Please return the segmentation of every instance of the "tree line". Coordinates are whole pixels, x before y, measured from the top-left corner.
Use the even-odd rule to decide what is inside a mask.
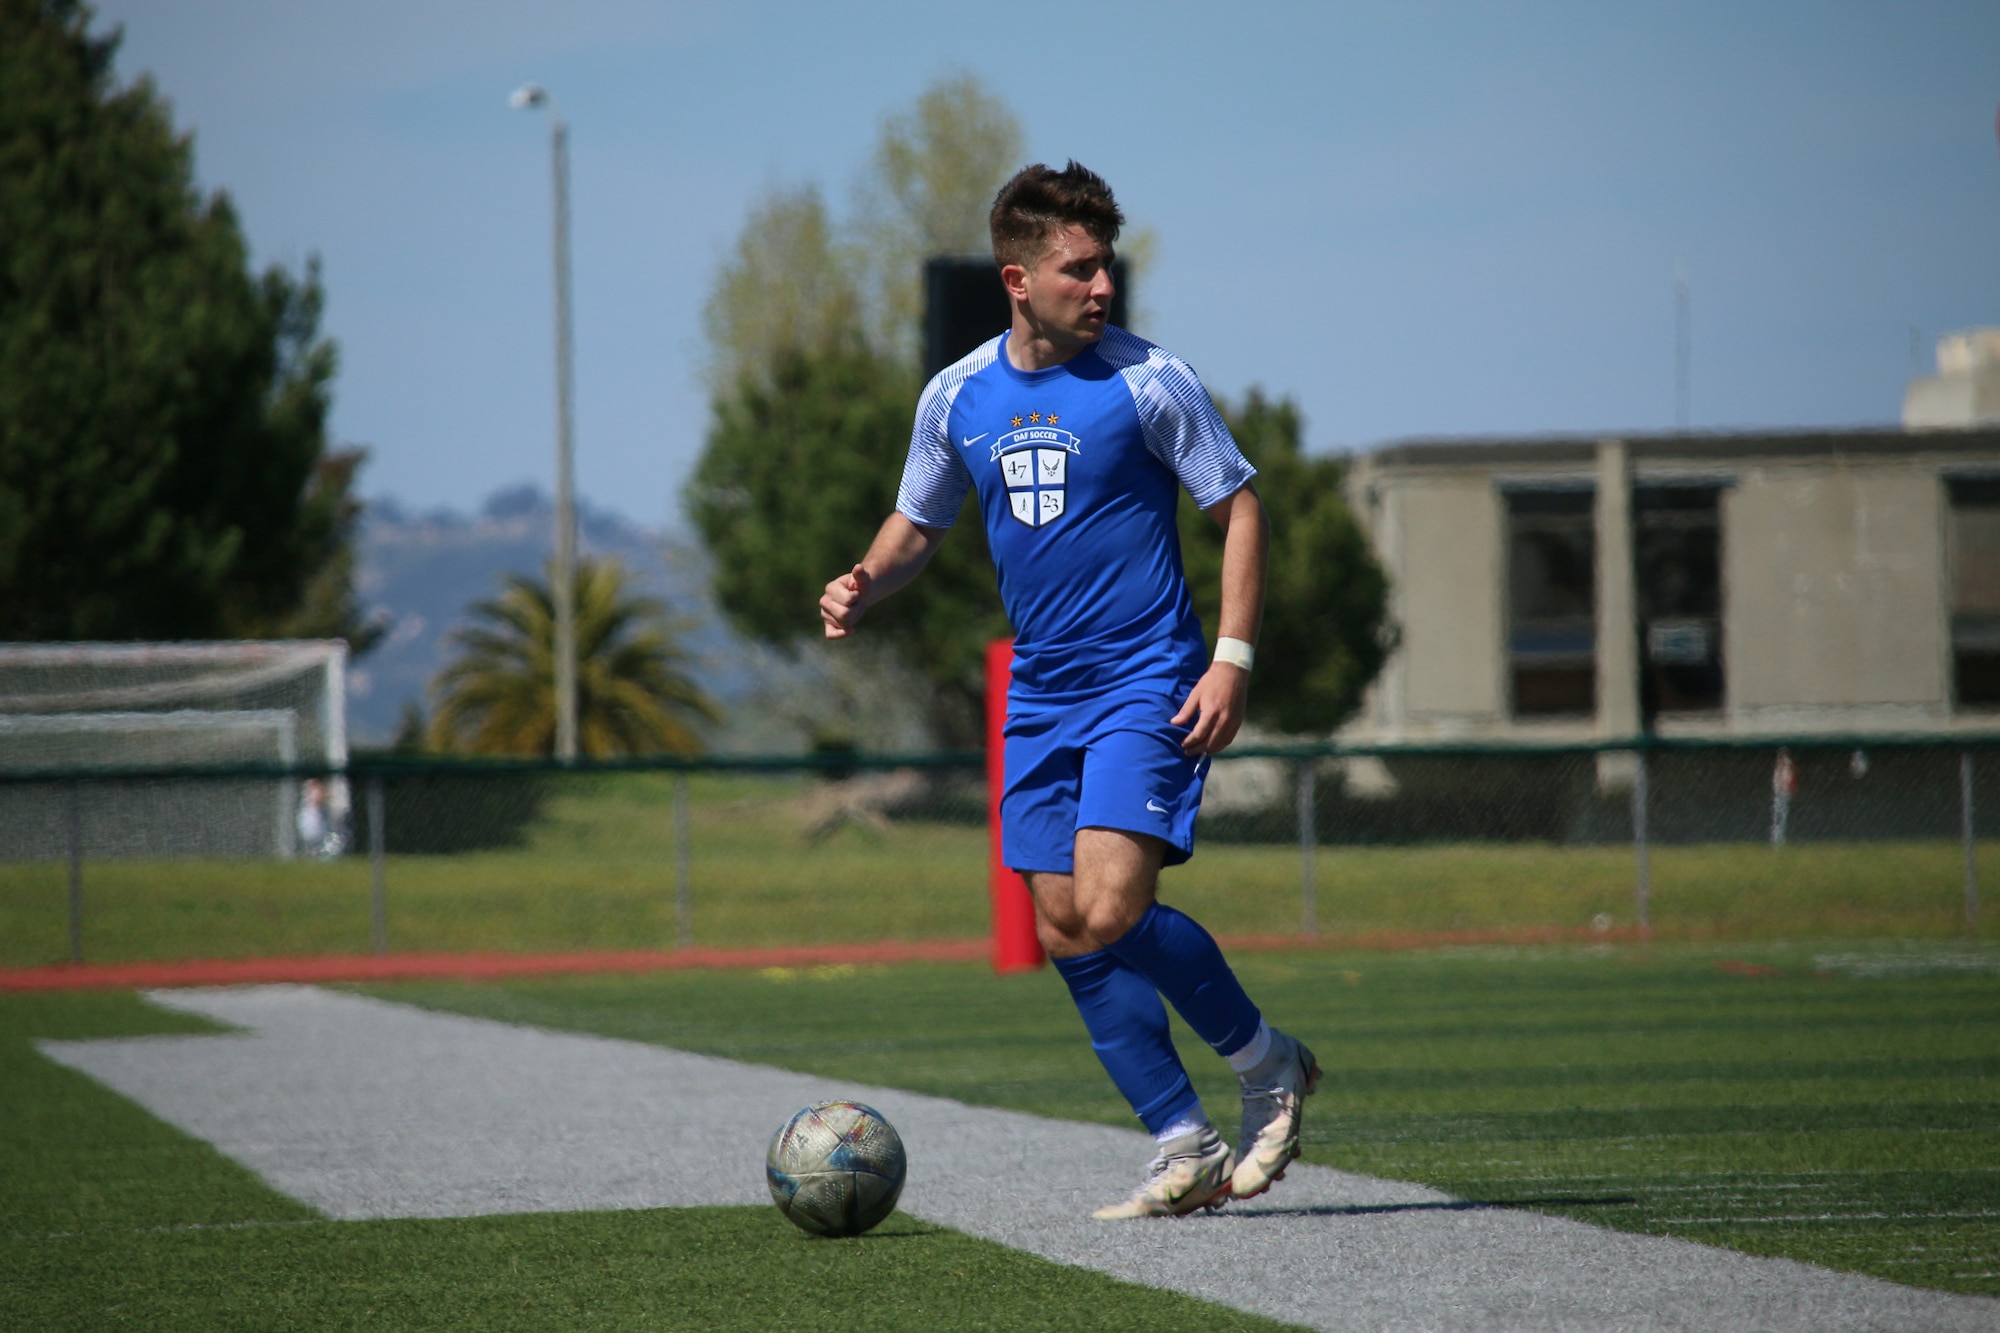
[[[362,651],[381,631],[362,617],[353,589],[352,536],[359,509],[351,489],[364,453],[329,447],[325,431],[338,352],[319,332],[323,293],[317,268],[254,270],[229,196],[194,186],[190,138],[174,130],[165,105],[147,78],[117,88],[110,69],[119,38],[90,35],[88,9],[73,0],[0,0],[0,481],[0,638],[19,640],[229,637],[342,637]]]
[[[339,637],[364,654],[387,628],[365,614],[355,586],[356,480],[367,451],[328,439],[338,348],[320,330],[324,293],[318,262],[256,270],[228,194],[195,185],[192,144],[149,79],[114,81],[118,34],[96,35],[81,0],[0,0],[0,420],[0,640]],[[703,453],[681,500],[713,560],[717,604],[737,631],[840,673],[894,671],[911,681],[938,742],[978,744],[983,644],[1008,632],[977,514],[960,523],[923,578],[871,613],[869,643],[825,653],[814,606],[825,579],[850,565],[893,505],[918,393],[922,260],[984,250],[986,204],[1023,158],[1023,134],[1011,110],[972,77],[943,79],[886,122],[846,215],[835,215],[816,183],[776,190],[756,203],[715,276],[704,314],[711,416]],[[1255,389],[1220,408],[1260,476],[1274,531],[1269,600],[1251,719],[1286,732],[1327,731],[1351,714],[1386,653],[1385,582],[1341,496],[1342,461],[1306,453],[1297,404]],[[584,747],[590,753],[696,749],[717,719],[658,603],[634,594],[616,562],[584,562],[577,571]],[[430,715],[403,738],[425,748],[547,754],[553,743],[552,629],[547,581],[522,573],[473,607],[451,640],[457,658],[432,681]],[[1182,548],[1197,605],[1213,628],[1221,548],[1219,536],[1183,498]],[[1141,280],[1157,240],[1141,228],[1123,249]],[[866,746],[830,720],[820,741]]]
[[[712,288],[707,308],[712,405],[706,448],[685,493],[687,513],[716,560],[718,603],[741,633],[840,665],[861,643],[823,652],[815,606],[826,580],[850,567],[894,503],[922,379],[918,358],[921,266],[927,255],[987,252],[986,211],[1000,184],[1022,164],[1022,132],[1011,110],[973,77],[942,79],[884,124],[850,219],[835,219],[816,184],[777,190],[753,207]],[[1352,714],[1389,650],[1386,581],[1342,495],[1343,461],[1305,451],[1303,417],[1294,401],[1253,388],[1238,401],[1217,404],[1259,477],[1274,536],[1262,644],[1250,706],[1251,721],[1286,733],[1328,732]],[[947,743],[980,743],[983,645],[1009,632],[973,496],[923,576],[871,611],[866,636],[927,687],[934,732]],[[1219,603],[1221,535],[1184,494],[1178,523],[1192,594],[1212,637]],[[1140,286],[1158,239],[1143,227],[1123,250]],[[863,649],[859,669],[880,666]]]
[[[358,657],[379,643],[388,626],[364,613],[355,584],[355,541],[362,507],[354,488],[368,451],[330,442],[328,429],[339,349],[320,329],[325,296],[318,263],[256,270],[229,195],[195,185],[192,137],[174,129],[167,103],[145,76],[120,87],[112,71],[120,35],[92,33],[90,8],[76,0],[0,0],[0,540],[0,641],[341,638]],[[634,594],[616,561],[584,561],[577,571],[584,744],[590,754],[697,749],[716,709],[695,685],[658,602]],[[554,743],[548,583],[517,574],[453,636],[457,657],[433,684],[434,713],[411,740],[424,749],[547,754]]]

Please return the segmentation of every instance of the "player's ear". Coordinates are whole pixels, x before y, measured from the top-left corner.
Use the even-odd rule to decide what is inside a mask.
[[[1009,264],[1001,266],[1000,275],[1003,285],[1012,299],[1019,301],[1027,299],[1026,283],[1028,274],[1024,266],[1017,264]]]

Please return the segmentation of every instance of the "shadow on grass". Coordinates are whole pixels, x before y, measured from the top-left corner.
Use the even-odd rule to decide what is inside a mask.
[[[1636,1195],[1623,1194],[1594,1196],[1562,1195],[1483,1200],[1479,1199],[1417,1202],[1398,1204],[1297,1207],[1226,1208],[1215,1216],[1243,1218],[1278,1216],[1309,1217],[1364,1216],[1413,1212],[1448,1212],[1497,1211],[1526,1208],[1555,1207],[1632,1206],[1640,1202]]]
[[[870,1243],[929,1238],[950,1233],[950,1229],[901,1214],[894,1214],[877,1224],[878,1228],[855,1235],[840,1236],[815,1234],[799,1229],[801,1239],[814,1243],[861,1242]]]

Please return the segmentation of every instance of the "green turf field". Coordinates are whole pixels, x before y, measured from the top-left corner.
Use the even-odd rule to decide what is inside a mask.
[[[985,830],[975,825],[908,820],[880,830],[849,826],[817,841],[809,836],[812,784],[789,779],[708,776],[693,780],[690,847],[694,943],[721,946],[979,937],[987,928]],[[636,774],[565,782],[517,848],[430,856],[390,856],[386,874],[390,944],[395,950],[551,950],[672,947],[677,933],[669,776]],[[1653,852],[1652,922],[1661,939],[1944,938],[1962,931],[1961,848],[1940,842],[1662,847]],[[94,961],[367,951],[369,944],[369,866],[362,856],[331,863],[255,861],[89,862],[85,868],[85,956]],[[1626,928],[1635,923],[1631,850],[1513,843],[1322,849],[1315,859],[1319,922],[1329,934],[1584,928],[1601,915]],[[1300,858],[1294,846],[1235,844],[1209,839],[1190,864],[1167,874],[1164,892],[1220,933],[1293,933],[1301,919]],[[66,868],[59,864],[0,863],[0,966],[36,965],[68,957]],[[2000,884],[2000,848],[1981,848],[1982,874]]]
[[[1549,1211],[1606,1226],[1670,1235],[1961,1292],[2000,1294],[2000,949],[1959,946],[1836,943],[1726,951],[1697,947],[1245,956],[1238,968],[1266,1011],[1311,1039],[1328,1074],[1308,1118],[1308,1160],[1436,1186],[1472,1200]],[[614,1035],[1062,1117],[1130,1123],[1052,975],[997,978],[970,966],[807,970],[524,983],[501,986],[415,985],[377,988],[375,993],[475,1014]],[[1232,1084],[1219,1060],[1190,1061],[1213,1115],[1234,1116]]]
[[[719,1208],[532,1215],[445,1221],[333,1222],[274,1192],[229,1160],[31,1049],[34,1037],[79,1038],[211,1030],[199,1020],[151,1008],[127,993],[0,997],[0,1279],[0,1329],[29,1330],[514,1329],[898,1330],[1123,1327],[1244,1331],[1279,1328],[1267,1320],[1055,1264],[900,1216],[858,1241],[809,1240],[769,1208]]]
[[[1531,1208],[1963,1292],[2000,1294],[2000,949],[1967,944],[1832,942],[1828,944],[1258,955],[1237,960],[1247,982],[1272,1014],[1312,1039],[1328,1072],[1308,1119],[1308,1160],[1437,1185],[1483,1205]],[[30,1038],[205,1031],[201,1021],[151,1008],[128,994],[0,996],[0,1328],[351,1328],[355,1327],[1054,1328],[1053,1309],[1088,1326],[1221,1329],[1271,1327],[1227,1311],[1056,1266],[904,1218],[862,1242],[809,1241],[768,1209],[708,1209],[356,1224],[325,1221],[111,1093],[33,1053]],[[375,994],[479,1015],[632,1038],[1057,1116],[1128,1124],[1052,974],[996,977],[977,965],[807,969],[371,988]],[[1216,1115],[1233,1112],[1222,1064],[1203,1057],[1193,1067]]]

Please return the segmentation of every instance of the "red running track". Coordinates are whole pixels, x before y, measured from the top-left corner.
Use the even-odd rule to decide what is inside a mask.
[[[0,970],[0,992],[383,981],[430,979],[492,980],[543,975],[610,974],[699,969],[749,969],[932,962],[970,963],[991,958],[992,942],[983,939],[910,941],[759,948],[602,951],[539,954],[414,952],[377,955],[300,955],[252,958],[62,964]],[[1629,943],[1641,937],[1635,930],[1548,929],[1442,932],[1383,932],[1350,936],[1259,935],[1222,937],[1220,944],[1230,952],[1321,950],[1402,950],[1477,945],[1522,945],[1584,942]]]

